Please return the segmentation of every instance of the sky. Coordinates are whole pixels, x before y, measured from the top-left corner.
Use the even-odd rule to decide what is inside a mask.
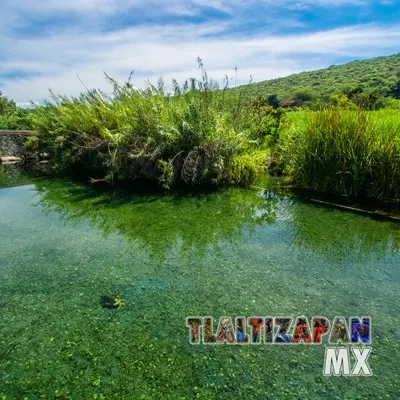
[[[3,0],[0,9],[0,90],[20,105],[24,105],[31,101],[40,102],[49,98],[49,91],[76,97],[88,87],[111,91],[103,72],[120,81],[125,81],[133,70],[132,82],[142,88],[148,80],[155,83],[161,76],[167,84],[174,78],[181,82],[190,77],[200,77],[196,57],[201,57],[210,77],[221,82],[226,74],[234,86],[235,67],[237,67],[237,85],[249,82],[251,77],[256,82],[289,75],[298,72],[323,68],[353,60],[400,53],[400,0],[228,0],[49,0]]]

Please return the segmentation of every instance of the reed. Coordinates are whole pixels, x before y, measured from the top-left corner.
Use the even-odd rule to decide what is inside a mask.
[[[107,76],[113,88],[112,96],[97,90],[90,90],[75,99],[53,94],[52,102],[35,109],[32,114],[32,122],[39,135],[30,140],[29,147],[42,149],[51,155],[51,162],[56,170],[70,174],[75,173],[94,182],[103,181],[111,182],[122,181],[129,182],[140,179],[155,181],[167,189],[176,184],[197,185],[218,185],[222,184],[243,185],[250,183],[264,167],[267,151],[251,122],[250,113],[244,110],[248,105],[242,104],[242,100],[230,94],[225,96],[225,90],[216,90],[217,86],[208,77],[200,61],[201,80],[190,79],[181,86],[173,81],[174,93],[167,93],[161,80],[156,87],[149,83],[144,89],[133,87],[130,80],[122,85]]]
[[[358,110],[325,109],[320,111],[293,114],[286,121],[280,132],[277,154],[286,174],[299,186],[309,188],[321,192],[330,192],[354,196],[363,196],[377,199],[396,198],[400,196],[400,120],[398,111],[388,109],[369,112]]]

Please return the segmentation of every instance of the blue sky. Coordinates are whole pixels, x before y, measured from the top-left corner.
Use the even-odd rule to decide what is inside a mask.
[[[78,95],[84,88],[77,76],[88,86],[108,90],[103,71],[122,81],[134,70],[134,83],[141,87],[146,80],[156,81],[161,75],[167,83],[173,78],[180,80],[199,75],[196,62],[198,55],[202,58],[210,76],[217,80],[234,75],[233,67],[238,66],[238,84],[248,82],[251,74],[255,82],[309,70],[319,69],[353,60],[391,54],[400,52],[400,0],[282,0],[278,1],[212,0],[69,0],[65,1],[49,0],[3,0],[0,17],[0,90],[21,104],[48,98],[48,90],[70,95]]]

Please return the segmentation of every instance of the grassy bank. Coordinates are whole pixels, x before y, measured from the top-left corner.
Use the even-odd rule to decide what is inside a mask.
[[[56,170],[70,174],[78,173],[82,178],[112,182],[121,181],[128,182],[139,180],[153,181],[169,189],[175,184],[198,185],[244,185],[249,183],[263,170],[268,153],[267,138],[276,131],[280,113],[274,113],[271,108],[260,109],[231,93],[227,96],[225,91],[216,91],[215,86],[208,78],[203,69],[201,81],[190,80],[181,87],[174,81],[175,95],[166,94],[162,82],[156,87],[150,84],[145,89],[135,88],[128,82],[122,85],[110,79],[113,89],[111,96],[99,91],[90,91],[77,98],[54,96],[54,102],[43,107],[37,107],[32,114],[33,127],[39,132],[38,137],[31,140],[30,147],[42,147],[51,155],[52,163]]]
[[[279,142],[276,151],[276,156],[284,172],[296,185],[313,189],[320,192],[331,192],[354,196],[372,197],[377,199],[396,198],[400,197],[400,118],[397,110],[383,110],[371,112],[334,109],[329,109],[317,112],[302,112],[290,115],[281,130]]]

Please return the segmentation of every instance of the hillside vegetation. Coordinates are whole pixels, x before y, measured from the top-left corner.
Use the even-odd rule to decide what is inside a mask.
[[[279,98],[286,99],[294,99],[298,94],[306,93],[304,100],[310,99],[327,101],[332,94],[340,92],[347,88],[360,86],[368,90],[378,89],[383,96],[388,96],[392,87],[396,82],[396,75],[400,70],[400,52],[399,54],[359,61],[353,61],[344,65],[332,66],[328,68],[309,72],[304,72],[286,77],[241,86],[240,89],[255,96],[267,96],[271,94],[276,94]]]

